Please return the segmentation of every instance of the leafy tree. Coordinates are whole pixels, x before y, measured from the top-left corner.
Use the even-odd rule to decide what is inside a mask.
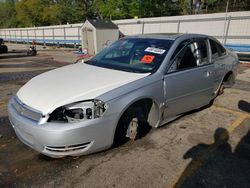
[[[95,0],[93,6],[95,13],[99,16],[104,19],[118,19],[123,17],[123,4],[122,0]]]
[[[10,27],[14,24],[11,23],[15,23],[15,1],[13,0],[7,0],[4,2],[0,2],[0,27]]]
[[[143,0],[145,1],[140,1],[140,7],[141,17],[147,17],[160,16],[164,16],[179,15],[180,9],[179,3],[176,2],[172,0]]]
[[[184,0],[0,0],[0,28],[17,27],[28,27],[60,24],[73,23],[80,23],[84,22],[86,18],[95,17],[99,17],[105,19],[121,19],[137,17],[147,17],[166,16],[186,14],[194,14],[194,6],[197,2],[201,2],[201,9],[198,13],[223,12],[225,11],[227,1],[229,1],[229,11],[250,10],[250,0]]]

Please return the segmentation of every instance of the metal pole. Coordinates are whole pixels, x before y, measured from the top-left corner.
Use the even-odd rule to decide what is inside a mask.
[[[15,36],[15,43],[17,43],[17,39],[16,30],[14,30]]]
[[[177,33],[179,33],[180,27],[180,22],[182,21],[178,20],[177,27]]]
[[[42,28],[43,40],[43,46],[46,46],[45,42],[44,29],[45,28]]]
[[[229,29],[231,20],[231,16],[229,16],[228,21],[226,32],[224,42],[223,44],[225,45],[227,40],[228,36]]]
[[[52,28],[52,34],[53,40],[53,44],[54,46],[55,37],[54,32],[54,28]]]
[[[225,35],[226,29],[227,15],[228,11],[229,1],[227,1],[226,7],[225,18],[224,23],[223,34],[223,38],[222,36],[223,41],[222,41],[224,45],[225,43]]]
[[[78,27],[78,41],[80,41],[80,31],[81,27]]]
[[[65,27],[63,27],[64,39],[64,47],[65,45],[66,35],[66,31]]]
[[[142,22],[142,34],[144,34],[144,24],[145,24],[143,20]]]
[[[66,31],[64,26],[63,29],[63,33],[64,35],[63,36],[65,41],[66,37]]]
[[[34,36],[36,42],[36,31],[38,30],[34,29]]]
[[[9,42],[10,42],[12,38],[10,29],[9,31]]]
[[[22,44],[23,40],[22,42],[23,39],[22,38],[22,30],[20,30],[21,42]]]
[[[29,46],[29,33],[28,29],[26,30],[27,34],[27,43]]]

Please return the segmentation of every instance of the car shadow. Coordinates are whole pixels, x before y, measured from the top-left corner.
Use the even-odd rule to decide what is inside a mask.
[[[27,50],[11,50],[13,51],[8,51],[7,55],[8,54],[12,54],[15,53],[13,54],[23,53],[27,53]]]
[[[242,100],[241,99],[238,103],[238,107],[239,109],[248,113],[250,113],[250,103],[246,101]]]
[[[217,128],[214,134],[214,143],[210,144],[201,143],[193,147],[186,152],[183,157],[185,159],[191,158],[192,160],[187,166],[183,172],[174,186],[176,188],[185,187],[213,187],[217,188],[226,187],[250,187],[250,146],[250,130],[242,139],[238,144],[234,152],[232,152],[232,147],[228,142],[229,138],[229,134],[227,130],[223,128]]]
[[[4,54],[0,56],[0,59],[4,59],[15,58],[20,58],[29,57],[33,57],[31,56],[26,55],[28,54],[21,53],[19,54],[8,55]]]

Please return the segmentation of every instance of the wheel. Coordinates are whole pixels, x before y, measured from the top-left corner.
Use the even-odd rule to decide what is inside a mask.
[[[37,51],[35,50],[28,50],[27,53],[28,56],[36,56],[37,55]]]
[[[140,104],[138,105],[128,109],[122,116],[119,121],[116,129],[114,139],[113,146],[117,146],[121,145],[125,143],[130,139],[135,140],[144,136],[150,131],[152,127],[148,123],[147,119],[149,112],[149,108],[145,105]],[[153,103],[149,104],[152,105],[152,104]]]
[[[0,53],[7,53],[8,51],[8,49],[6,45],[0,45]]]
[[[114,138],[114,146],[118,146],[123,144],[127,142],[129,139],[134,140],[136,140],[140,134],[138,133],[140,130],[140,128],[143,123],[143,121],[139,114],[141,112],[136,112],[136,110],[131,110],[133,111],[126,111],[122,116],[117,126]]]
[[[8,47],[6,45],[2,45],[2,53],[8,53]]]
[[[115,147],[123,144],[127,142],[130,139],[127,136],[127,134],[129,126],[131,123],[134,115],[130,114],[132,113],[126,112],[122,115],[122,116],[118,123],[115,133],[114,139],[113,146],[116,146]],[[138,122],[137,120],[137,124],[138,126]]]
[[[36,56],[37,54],[37,50],[33,50],[32,53],[33,56]]]

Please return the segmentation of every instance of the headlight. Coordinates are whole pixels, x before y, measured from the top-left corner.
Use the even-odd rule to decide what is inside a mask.
[[[103,115],[107,108],[107,105],[103,102],[99,100],[89,100],[87,101],[83,101],[70,104],[60,107],[55,110],[51,113],[49,118],[48,121],[51,122],[66,122],[71,123],[98,118],[102,116],[104,116]]]

